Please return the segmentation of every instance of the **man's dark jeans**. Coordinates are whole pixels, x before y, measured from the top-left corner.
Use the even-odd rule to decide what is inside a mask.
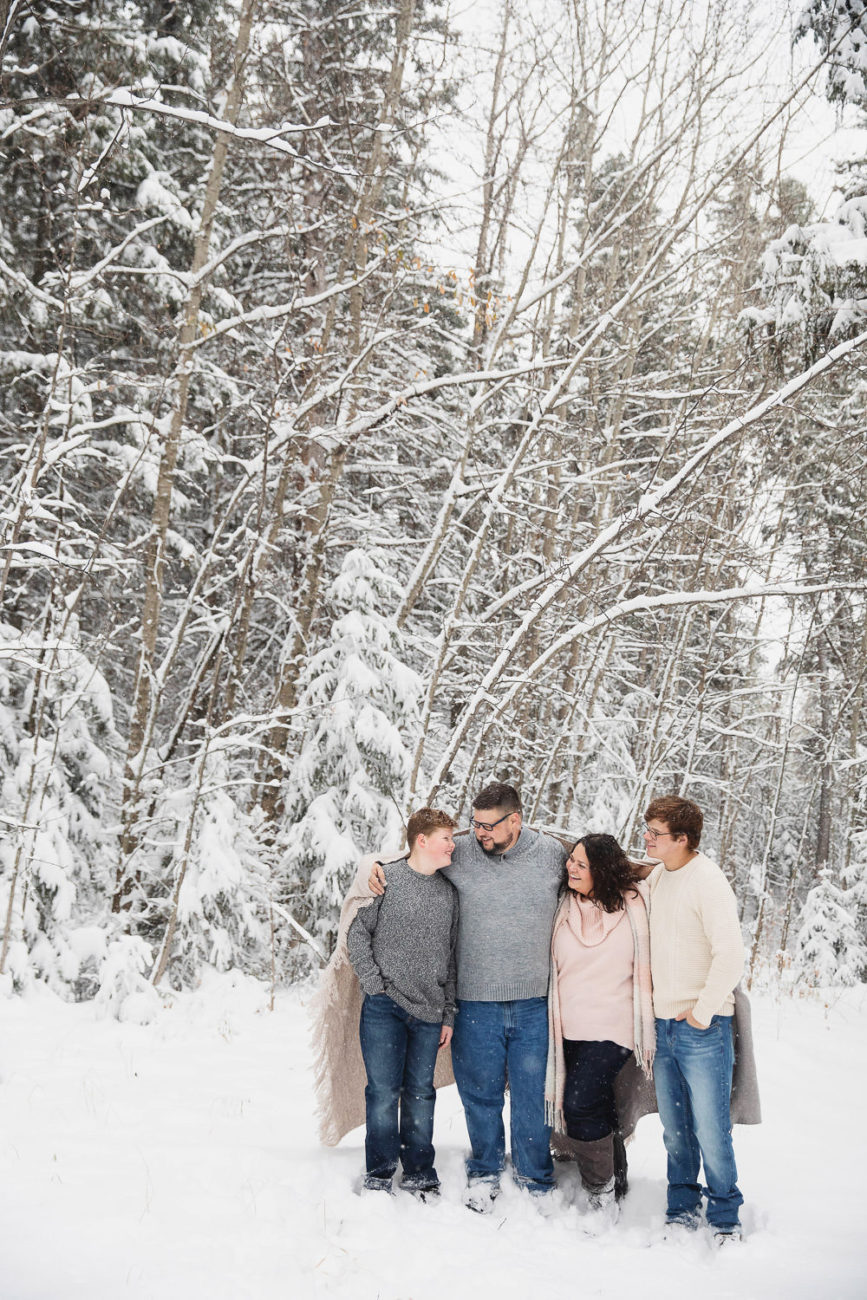
[[[420,1020],[407,1012],[385,994],[364,997],[360,1022],[361,1048],[368,1079],[366,1090],[366,1187],[388,1189],[400,1159],[403,1170],[402,1186],[408,1189],[438,1186],[432,1139],[435,1098],[433,1080],[442,1025]]]

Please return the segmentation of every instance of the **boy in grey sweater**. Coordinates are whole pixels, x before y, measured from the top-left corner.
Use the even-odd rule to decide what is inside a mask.
[[[439,1181],[435,1170],[432,1140],[435,1093],[433,1081],[438,1049],[450,1043],[454,1024],[458,903],[456,890],[438,873],[452,862],[454,819],[440,810],[424,808],[411,815],[407,829],[409,856],[388,864],[389,891],[359,911],[347,934],[348,954],[364,992],[359,1035],[366,1073],[366,1189],[390,1191],[399,1159],[403,1169],[402,1187],[424,1200],[438,1193]]]

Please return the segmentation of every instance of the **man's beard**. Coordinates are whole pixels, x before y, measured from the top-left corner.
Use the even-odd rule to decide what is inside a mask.
[[[500,845],[494,844],[493,848],[487,849],[480,841],[480,846],[485,854],[490,857],[501,855],[513,847],[518,837],[513,836],[509,841]]]

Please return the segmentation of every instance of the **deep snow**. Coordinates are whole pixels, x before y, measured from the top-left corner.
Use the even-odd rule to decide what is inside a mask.
[[[439,1093],[436,1141],[445,1197],[438,1205],[422,1206],[407,1197],[361,1199],[353,1192],[363,1162],[361,1129],[334,1150],[320,1149],[314,1135],[304,990],[281,995],[272,1014],[262,987],[239,976],[212,977],[198,993],[171,998],[149,1027],[98,1018],[94,1005],[66,1005],[45,993],[0,1001],[0,1112],[3,1120],[0,1275],[1,1300],[182,1300],[222,1300],[337,1297],[341,1300],[478,1300],[542,1295],[676,1297],[862,1300],[867,1294],[867,1233],[864,1209],[867,988],[818,998],[758,996],[753,1003],[765,1124],[735,1130],[747,1242],[715,1253],[703,1234],[685,1243],[662,1242],[664,1157],[657,1117],[642,1119],[631,1153],[632,1186],[619,1226],[594,1240],[581,1232],[580,1196],[571,1169],[562,1169],[555,1214],[546,1219],[510,1185],[490,1217],[475,1216],[461,1205],[465,1129],[455,1088]]]

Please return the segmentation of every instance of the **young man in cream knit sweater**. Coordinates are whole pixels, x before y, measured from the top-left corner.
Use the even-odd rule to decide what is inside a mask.
[[[744,952],[734,893],[719,867],[698,850],[704,817],[691,800],[673,796],[654,800],[645,812],[645,842],[648,855],[659,863],[649,877],[651,960],[657,1038],[654,1077],[668,1160],[667,1222],[691,1228],[698,1227],[703,1192],[706,1198],[706,1218],[718,1245],[740,1240],[739,1208],[743,1199],[738,1187],[731,1132],[730,1105],[734,1054],[732,1025],[734,990],[742,975]],[[700,1161],[706,1186],[698,1183]]]

